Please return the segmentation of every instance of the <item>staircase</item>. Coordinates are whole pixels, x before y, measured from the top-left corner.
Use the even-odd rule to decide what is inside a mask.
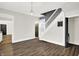
[[[49,41],[47,42],[58,44],[64,46],[65,46],[65,18],[64,13],[61,8],[56,9],[51,11],[45,12],[47,13],[42,13],[43,16],[44,14],[43,19],[40,19],[41,22],[45,24],[43,25],[42,24],[41,26],[39,21],[39,23],[40,27],[39,25],[39,35],[40,40]],[[44,30],[42,31],[40,30],[42,27],[42,25],[44,28]],[[42,20],[44,21],[41,21]]]

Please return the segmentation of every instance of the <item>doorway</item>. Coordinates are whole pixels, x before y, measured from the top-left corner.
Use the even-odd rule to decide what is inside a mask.
[[[79,16],[73,16],[75,17],[70,17],[69,20],[69,31],[70,37],[69,42],[70,44],[79,45]]]
[[[0,31],[1,31],[3,35],[7,35],[7,25],[5,24],[0,24]]]
[[[35,37],[39,37],[39,24],[37,22],[35,25]]]
[[[65,19],[65,46],[66,48],[69,47],[69,38],[70,40],[69,32],[68,27],[69,29],[69,22],[67,16]]]

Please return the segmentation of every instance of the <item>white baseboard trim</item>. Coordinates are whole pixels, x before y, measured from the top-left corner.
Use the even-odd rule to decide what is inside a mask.
[[[28,38],[16,40],[12,40],[12,43],[15,43],[23,41],[28,40],[34,39],[36,37],[30,37],[32,38]]]
[[[58,42],[54,41],[47,40],[43,39],[39,39],[45,41],[52,43],[63,46],[65,46],[65,44],[62,44]]]
[[[77,45],[79,45],[79,43],[73,42],[69,42],[69,43]]]

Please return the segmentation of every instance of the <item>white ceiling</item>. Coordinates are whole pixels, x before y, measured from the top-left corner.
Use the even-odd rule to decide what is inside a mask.
[[[69,12],[76,10],[79,10],[78,6],[79,8],[79,3],[77,2],[34,2],[32,3],[33,13],[36,14],[40,14],[48,11],[51,10],[58,8],[62,8],[63,10],[66,14],[66,15],[70,13]],[[2,8],[14,11],[26,14],[30,13],[31,7],[31,3],[29,2],[0,2],[0,8]]]

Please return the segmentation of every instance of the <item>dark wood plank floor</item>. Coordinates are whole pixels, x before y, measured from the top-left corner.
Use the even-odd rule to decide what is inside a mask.
[[[33,40],[29,40],[25,41],[12,44],[4,44],[1,46],[0,47],[0,55],[3,56],[12,56],[10,55],[15,56],[77,56],[79,53],[79,46],[71,45],[70,47],[66,48],[65,47],[54,44],[43,41],[41,41],[37,39],[31,39]]]

